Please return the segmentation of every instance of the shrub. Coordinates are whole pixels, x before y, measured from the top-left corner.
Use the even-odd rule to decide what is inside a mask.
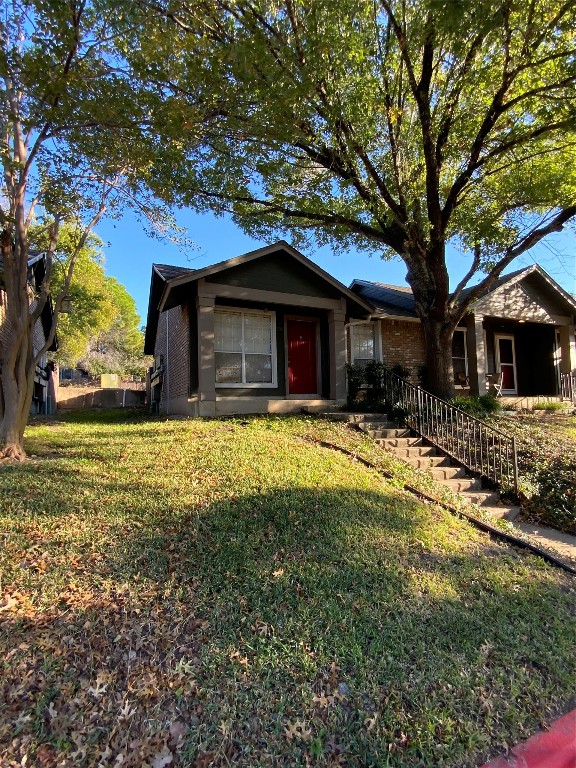
[[[391,372],[403,379],[408,379],[411,375],[412,372],[410,368],[402,365],[402,364],[397,363],[390,368]]]
[[[353,408],[357,403],[358,395],[364,384],[365,378],[365,370],[364,366],[347,363],[346,365],[347,379],[347,406]]]
[[[365,368],[365,378],[367,389],[367,400],[371,403],[377,403],[382,401],[384,392],[384,377],[385,367],[383,363],[376,361],[370,361]]]
[[[533,410],[537,410],[553,412],[563,410],[564,406],[562,402],[538,402],[533,405]]]
[[[457,398],[452,401],[458,408],[475,417],[482,418],[486,416],[497,412],[501,409],[501,405],[497,398],[489,394],[479,396],[471,396],[464,398]]]

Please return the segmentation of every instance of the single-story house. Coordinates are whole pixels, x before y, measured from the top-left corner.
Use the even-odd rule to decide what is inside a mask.
[[[236,413],[296,411],[306,405],[342,403],[346,397],[346,325],[352,320],[369,321],[374,309],[370,303],[338,281],[284,241],[211,266],[197,270],[161,265],[153,265],[144,352],[155,357],[149,376],[150,404],[163,412],[207,416]]]
[[[148,378],[149,401],[153,408],[167,413],[209,416],[241,413],[286,412],[313,405],[329,406],[343,403],[346,398],[346,362],[365,362],[373,359],[410,369],[411,378],[417,380],[424,363],[423,338],[410,288],[356,280],[346,287],[283,240],[271,245],[202,269],[153,265],[144,352],[155,357]],[[502,394],[555,395],[559,392],[559,374],[576,368],[574,333],[576,301],[537,266],[503,277],[494,288],[474,304],[473,310],[454,334],[453,358],[457,385],[474,393],[486,393],[491,373],[502,371]]]
[[[44,354],[36,366],[35,372],[33,397],[31,407],[31,413],[35,414],[44,413],[52,413],[56,410],[57,388],[57,378],[54,374],[55,366]],[[34,306],[35,296],[40,289],[46,273],[46,255],[42,252],[30,251],[28,261],[28,281],[30,304],[32,310]],[[52,303],[50,297],[45,304],[40,318],[36,321],[33,331],[33,346],[35,354],[43,347],[51,330],[54,314]],[[11,331],[7,324],[6,313],[6,294],[3,281],[3,262],[0,256],[0,344],[7,344]],[[52,342],[47,351],[52,352],[57,351],[58,347],[57,336]]]
[[[512,398],[559,396],[562,376],[576,370],[575,328],[576,300],[552,279],[541,267],[534,265],[503,276],[475,302],[454,333],[452,353],[456,390],[478,395],[497,388],[502,396]],[[424,364],[423,335],[410,288],[358,280],[354,280],[350,289],[374,305],[371,335],[366,326],[351,326],[352,358],[363,354],[354,340],[357,334],[372,336],[376,356],[389,366],[400,365],[410,370],[413,378],[418,378],[418,371]]]

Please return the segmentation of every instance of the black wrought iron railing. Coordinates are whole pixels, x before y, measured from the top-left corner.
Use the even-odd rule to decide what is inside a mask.
[[[574,371],[560,374],[560,393],[563,399],[569,400],[571,403],[576,405],[576,369]]]
[[[386,369],[383,373],[384,398],[389,406],[402,409],[406,417],[406,424],[416,432],[474,473],[486,478],[503,489],[518,490],[518,470],[515,438],[470,415],[452,404],[443,400]]]

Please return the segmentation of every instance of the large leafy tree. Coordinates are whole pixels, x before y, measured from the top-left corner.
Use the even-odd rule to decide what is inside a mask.
[[[0,5],[0,161],[2,165],[2,186],[0,198],[0,240],[3,286],[6,296],[2,338],[9,340],[0,347],[0,457],[23,458],[23,432],[31,403],[35,366],[50,345],[56,329],[55,322],[43,349],[33,349],[33,328],[52,293],[56,322],[64,295],[69,292],[74,269],[93,227],[103,217],[130,205],[146,219],[165,228],[171,220],[149,194],[146,179],[154,154],[155,137],[149,133],[149,113],[156,95],[151,91],[144,97],[138,82],[130,77],[123,65],[121,41],[128,21],[123,9],[133,3],[107,0],[10,0]],[[46,278],[33,296],[27,279],[31,228],[45,229]],[[74,222],[75,238],[59,288],[54,291],[53,268],[63,221]]]
[[[102,287],[113,309],[112,321],[91,334],[83,355],[79,357],[77,362],[91,374],[112,373],[123,375],[133,375],[144,376],[151,360],[143,354],[144,338],[141,328],[141,319],[137,312],[135,301],[122,284],[112,277],[105,277]]]
[[[64,288],[72,257],[75,261],[72,279],[67,290],[67,296],[72,306],[72,311],[61,315],[58,320],[58,351],[51,356],[62,366],[74,368],[78,366],[93,374],[109,373],[143,375],[149,364],[148,358],[143,355],[144,338],[140,329],[141,323],[134,300],[119,281],[105,274],[104,243],[93,230],[79,250],[77,244],[84,231],[83,223],[73,219],[63,223],[60,229],[57,247],[53,255],[51,291],[58,296]],[[49,233],[41,227],[35,227],[29,231],[30,244],[35,250],[46,251],[49,245]]]
[[[104,268],[103,243],[93,231],[89,234],[82,248],[77,249],[77,241],[82,236],[84,228],[83,224],[72,220],[63,223],[60,228],[57,246],[53,256],[51,290],[56,296],[61,293],[65,285],[71,259],[75,257],[75,265],[72,279],[67,290],[67,297],[70,301],[73,309],[72,313],[62,314],[58,320],[58,351],[53,355],[57,362],[65,367],[75,367],[87,352],[91,339],[110,327],[117,313],[113,299],[106,287],[106,277]],[[44,228],[34,228],[29,233],[30,244],[36,251],[46,251],[49,246],[49,234]]]
[[[283,229],[297,238],[332,244],[338,249],[350,246],[404,259],[424,332],[428,386],[443,397],[454,394],[450,346],[454,328],[476,299],[512,261],[550,233],[559,230],[576,215],[576,107],[575,2],[571,0],[289,0],[211,0],[164,3],[140,0],[139,6],[157,10],[159,22],[132,51],[132,64],[166,95],[164,110],[157,111],[158,130],[173,137],[156,178],[166,187],[165,173],[172,174],[175,195],[194,207],[231,212],[239,226],[260,238]],[[459,246],[469,270],[457,286],[451,285],[446,263],[446,246],[451,241]],[[202,134],[195,129],[199,113],[205,121]],[[475,277],[478,287],[462,294]]]

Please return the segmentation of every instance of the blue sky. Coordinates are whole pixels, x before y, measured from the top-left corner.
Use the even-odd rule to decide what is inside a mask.
[[[198,248],[185,254],[175,245],[148,237],[139,223],[129,213],[119,221],[103,221],[96,230],[105,243],[106,273],[117,278],[134,298],[143,323],[146,322],[151,269],[153,263],[162,263],[189,267],[196,269],[236,256],[267,244],[247,236],[228,218],[218,218],[211,214],[198,214],[191,211],[182,211],[177,215],[178,224],[187,228],[189,236]],[[405,285],[406,268],[400,260],[386,261],[360,253],[347,251],[337,252],[327,247],[308,251],[306,255],[347,286],[355,278]],[[576,292],[576,238],[570,229],[549,238],[518,259],[511,267],[510,271],[537,262],[566,290],[572,293]],[[453,287],[461,279],[469,265],[469,258],[452,249],[448,255],[448,266]]]

